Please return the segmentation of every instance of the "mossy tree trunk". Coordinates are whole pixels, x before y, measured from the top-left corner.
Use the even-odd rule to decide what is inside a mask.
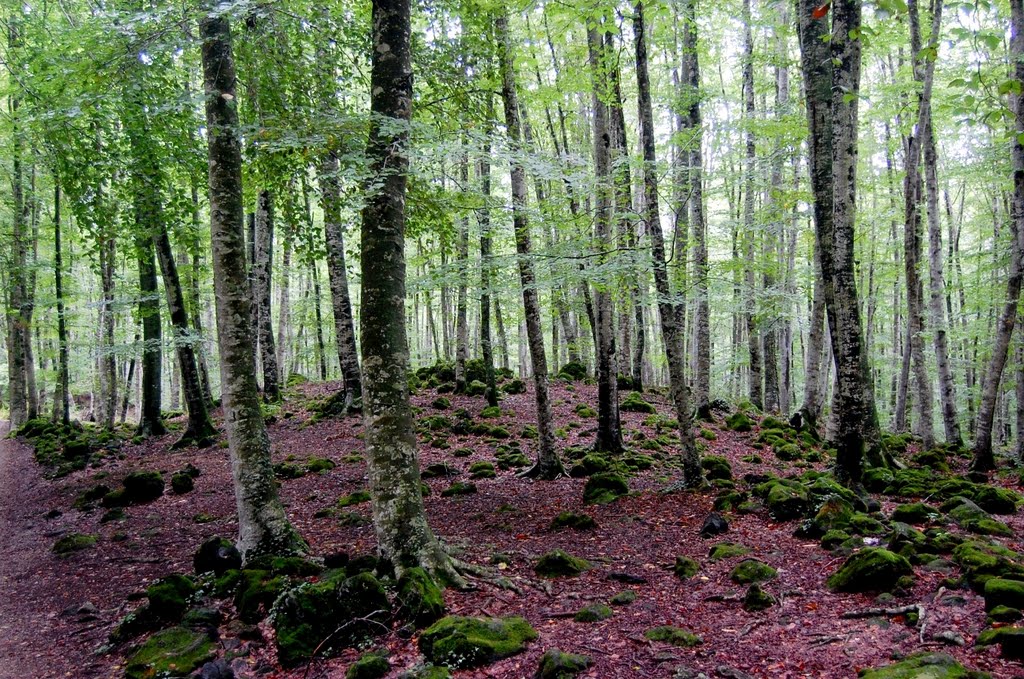
[[[405,569],[421,566],[444,581],[462,583],[453,563],[428,526],[421,491],[416,437],[408,390],[409,352],[405,321],[406,269],[404,254],[406,189],[409,160],[407,155],[412,99],[409,0],[374,0],[372,7],[371,124],[367,153],[370,172],[361,229],[361,269],[362,273],[361,344],[363,363],[363,389],[368,469],[374,523],[380,553],[400,575]]]
[[[272,402],[280,399],[279,377],[272,321],[271,300],[271,282],[273,259],[274,217],[274,198],[269,190],[264,189],[259,192],[257,199],[257,209],[255,215],[255,230],[253,260],[253,295],[255,304],[256,324],[260,361],[262,365],[264,399]]]
[[[212,13],[200,21],[208,133],[209,183],[212,246],[223,403],[235,490],[239,529],[238,547],[246,561],[261,554],[284,554],[304,551],[305,546],[289,522],[279,499],[271,465],[270,444],[260,405],[251,331],[251,289],[246,278],[240,132],[235,94],[236,82],[229,24],[226,18]]]

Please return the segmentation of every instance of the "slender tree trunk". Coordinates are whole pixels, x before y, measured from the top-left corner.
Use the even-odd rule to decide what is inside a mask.
[[[199,273],[201,266],[199,238],[195,237],[191,245],[191,266],[189,274],[189,284],[192,328],[195,332],[195,342],[193,346],[195,354],[200,377],[200,385],[204,399],[208,407],[212,405],[213,399],[206,356],[204,327],[202,319],[202,312],[199,288]],[[198,178],[194,177],[191,185],[192,199],[192,223],[195,235],[199,233],[200,223],[200,214],[198,192]]]
[[[744,52],[742,72],[744,96],[745,143],[744,182],[744,205],[743,209],[744,231],[744,246],[745,318],[747,333],[749,364],[749,400],[759,410],[764,408],[761,338],[761,333],[757,319],[757,293],[754,269],[756,232],[754,227],[755,205],[754,178],[756,163],[756,146],[753,126],[756,114],[755,106],[753,64],[753,43],[751,23],[751,0],[744,0],[743,6],[744,28]]]
[[[15,430],[31,418],[27,379],[30,333],[27,309],[28,245],[29,235],[26,231],[26,227],[21,156],[23,141],[19,118],[20,96],[16,94],[9,98],[10,116],[15,125],[12,134],[12,170],[11,174],[12,218],[12,236],[10,260],[7,324],[8,336],[8,352],[9,405],[11,428]],[[8,27],[8,47],[11,52],[20,46],[19,28],[12,20]]]
[[[683,487],[695,487],[703,483],[703,472],[698,451],[693,437],[690,407],[683,368],[684,364],[683,348],[674,305],[681,302],[673,300],[667,266],[664,240],[660,219],[654,119],[648,68],[648,55],[643,3],[639,1],[635,5],[633,19],[638,90],[638,108],[641,126],[641,144],[644,162],[644,212],[642,216],[651,239],[654,276],[663,341],[668,365],[670,391],[675,407],[680,438],[682,477],[679,483]]]
[[[518,96],[513,63],[513,55],[506,16],[496,18],[495,27],[500,46],[499,57],[506,128],[512,153],[510,169],[513,221],[524,307],[526,330],[534,381],[538,436],[538,453],[537,462],[527,475],[547,480],[555,479],[565,473],[556,449],[548,385],[548,374],[540,308],[531,253],[531,239],[527,214],[527,192],[525,171],[522,159],[523,148]]]
[[[407,568],[421,566],[442,580],[461,585],[462,579],[428,525],[421,493],[415,429],[408,391],[408,344],[405,328],[405,200],[408,165],[407,150],[412,99],[410,32],[410,9],[408,0],[373,0],[373,42],[371,80],[371,126],[367,153],[371,178],[363,212],[361,254],[363,293],[361,311],[361,343],[364,372],[367,458],[374,522],[381,554],[400,576]]]
[[[1021,89],[1024,85],[1024,7],[1021,2],[1015,0],[1011,3],[1011,35],[1010,54],[1014,69],[1013,77],[1018,85],[1016,92],[1009,94],[1016,124],[1012,136],[1012,162],[1014,187],[1009,220],[1011,244],[1010,270],[1007,285],[1006,301],[997,325],[992,351],[983,379],[975,429],[973,469],[984,472],[995,469],[995,460],[992,448],[992,429],[1000,381],[1016,319],[1024,268],[1024,142],[1024,93]]]
[[[55,396],[54,413],[64,427],[70,425],[70,407],[68,349],[68,338],[63,288],[63,267],[61,211],[61,191],[59,178],[55,174],[54,179],[54,269],[58,338],[58,382]]]
[[[275,347],[277,352],[276,359],[279,370],[279,383],[286,386],[288,381],[287,366],[288,358],[287,354],[290,344],[289,337],[291,326],[290,292],[291,262],[294,236],[297,224],[294,212],[294,198],[290,195],[287,203],[285,231],[283,242],[283,250],[281,266],[281,283],[278,290],[278,301],[279,317]],[[294,186],[293,181],[289,186],[289,193],[293,192]]]
[[[599,35],[597,26],[588,25],[587,29],[590,65],[592,74],[595,173],[597,180],[595,227],[595,239],[598,250],[605,252],[613,248],[611,225],[613,214],[614,184],[610,165],[611,155],[611,136],[607,73],[608,54],[606,45]],[[615,331],[612,296],[606,286],[600,286],[595,295],[595,306],[597,329],[598,422],[594,449],[599,452],[617,453],[623,450],[615,368]],[[607,255],[598,259],[606,261]]]
[[[271,310],[274,225],[274,207],[272,193],[264,188],[258,195],[257,203],[254,254],[253,295],[255,299],[259,353],[263,376],[263,398],[271,402],[280,400],[280,391]]]
[[[458,228],[456,247],[456,265],[458,273],[458,283],[456,305],[456,348],[455,371],[455,393],[465,393],[467,384],[466,375],[466,364],[469,352],[469,334],[467,314],[467,291],[469,264],[468,247],[469,221],[466,215],[460,217],[457,224]],[[469,178],[468,157],[464,147],[464,151],[460,159],[460,180],[464,191],[469,188]]]
[[[209,188],[214,277],[223,400],[235,490],[239,531],[238,546],[246,562],[262,554],[284,554],[304,551],[305,546],[289,522],[279,499],[271,465],[270,442],[261,410],[256,378],[250,321],[251,291],[245,276],[241,158],[241,136],[235,99],[236,81],[228,20],[220,16],[209,14],[200,21],[209,149]]]
[[[813,252],[814,283],[807,344],[803,404],[799,411],[809,427],[816,431],[822,414],[824,403],[824,380],[821,373],[829,374],[829,365],[824,365],[826,342],[824,283],[822,279],[819,248],[815,245]]]
[[[124,424],[126,420],[134,384],[136,380],[136,369],[137,359],[134,353],[128,363],[127,375],[125,379],[125,386],[120,409],[120,423]],[[136,331],[133,345],[138,345],[141,338],[139,332]]]
[[[484,204],[476,213],[480,232],[481,281],[480,288],[480,344],[485,373],[486,389],[486,400],[490,406],[498,406],[496,388],[490,318],[491,312],[491,295],[492,275],[490,219],[491,172],[490,157],[491,152],[490,127],[493,118],[493,101],[488,96],[487,111],[487,128],[477,165],[477,173]]]

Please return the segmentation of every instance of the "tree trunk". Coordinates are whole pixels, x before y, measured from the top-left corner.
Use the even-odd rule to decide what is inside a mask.
[[[481,283],[480,288],[480,344],[485,373],[486,388],[485,395],[489,406],[498,406],[494,367],[493,349],[491,337],[491,293],[492,275],[490,217],[491,172],[490,157],[491,149],[490,128],[493,117],[493,100],[488,95],[485,135],[477,165],[477,173],[480,184],[480,191],[483,198],[483,206],[476,212],[480,233]]]
[[[259,353],[263,375],[263,395],[265,400],[273,402],[280,400],[280,391],[272,319],[271,305],[274,225],[274,211],[273,198],[269,190],[264,189],[258,193],[257,203],[253,269],[253,295],[255,299]]]
[[[565,474],[556,449],[548,385],[548,374],[540,308],[531,253],[531,239],[527,214],[527,192],[525,171],[522,159],[522,136],[517,89],[513,64],[513,57],[506,16],[496,18],[495,27],[500,44],[499,57],[506,127],[512,154],[510,163],[513,222],[524,308],[526,329],[534,381],[538,436],[538,456],[536,464],[526,474],[533,477],[550,480]]]
[[[241,136],[235,99],[236,81],[228,20],[220,16],[208,15],[200,21],[208,135],[211,232],[223,402],[235,490],[239,531],[238,547],[246,562],[262,554],[284,554],[304,551],[304,544],[289,522],[279,499],[271,465],[270,442],[262,415],[256,378],[250,321],[251,309],[250,287],[246,278],[243,231],[244,218],[241,165]]]
[[[588,24],[587,30],[590,66],[592,71],[595,169],[597,187],[595,225],[595,239],[598,250],[605,253],[614,247],[611,230],[614,188],[610,164],[611,140],[608,85],[606,69],[609,58],[604,41],[599,37],[598,28]],[[618,453],[623,450],[615,368],[615,330],[612,297],[606,286],[599,286],[595,295],[595,306],[597,333],[598,422],[594,449],[598,452]],[[608,259],[604,254],[599,261]]]
[[[70,423],[70,399],[69,386],[68,343],[63,288],[62,235],[61,214],[61,191],[59,179],[55,174],[54,179],[54,269],[58,338],[58,381],[55,397],[54,411],[55,415],[54,420],[59,420],[66,428]]]
[[[458,274],[458,283],[456,303],[456,325],[455,392],[460,394],[465,392],[467,384],[466,375],[466,363],[469,353],[469,336],[467,313],[467,290],[469,263],[468,246],[469,220],[464,214],[459,219],[457,225],[458,229],[456,247],[456,266]],[[469,188],[469,180],[468,157],[465,150],[459,160],[461,187]]]
[[[1010,55],[1014,68],[1013,78],[1017,81],[1017,91],[1010,94],[1011,104],[1015,119],[1015,126],[1012,137],[1012,163],[1014,187],[1009,221],[1011,244],[1010,270],[1007,285],[1006,301],[997,326],[991,355],[983,378],[976,422],[972,465],[975,470],[985,472],[995,469],[995,460],[992,447],[992,428],[1000,382],[1017,316],[1017,309],[1024,272],[1024,142],[1024,93],[1021,89],[1024,85],[1024,6],[1016,0],[1011,3],[1011,34]]]
[[[757,295],[755,273],[755,246],[756,234],[754,225],[755,207],[754,177],[756,165],[756,146],[753,126],[756,114],[754,91],[753,60],[753,43],[751,23],[751,0],[744,0],[743,7],[744,27],[744,50],[742,74],[744,97],[745,143],[743,220],[744,224],[744,246],[745,320],[747,333],[749,364],[749,400],[759,410],[764,408],[761,338],[761,333],[757,319]]]
[[[286,387],[289,375],[286,368],[288,361],[289,337],[291,328],[290,287],[292,271],[291,264],[294,237],[297,226],[297,221],[294,208],[294,196],[290,195],[286,204],[286,219],[281,266],[281,283],[278,290],[278,300],[279,318],[275,346],[277,353],[276,358],[279,371],[279,382]],[[294,182],[289,182],[289,194],[294,191]]]
[[[428,525],[421,495],[416,437],[408,389],[409,358],[405,322],[405,201],[408,165],[407,150],[412,99],[410,32],[410,9],[408,0],[373,0],[373,42],[371,74],[371,127],[366,155],[371,169],[362,221],[361,262],[363,291],[361,316],[367,460],[374,521],[381,556],[401,575],[407,568],[421,566],[444,581],[461,584],[462,580]]]
[[[674,305],[681,302],[673,301],[667,266],[664,239],[660,219],[654,119],[648,68],[648,56],[643,2],[638,1],[635,6],[633,19],[638,89],[638,108],[641,126],[641,144],[644,162],[644,213],[645,229],[651,236],[654,276],[663,341],[668,365],[670,390],[675,408],[680,438],[682,473],[680,484],[684,487],[696,487],[703,483],[703,472],[698,451],[693,437],[688,392],[685,380],[683,348]]]

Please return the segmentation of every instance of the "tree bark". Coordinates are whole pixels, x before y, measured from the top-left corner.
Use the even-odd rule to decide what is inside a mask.
[[[374,0],[372,7],[373,43],[371,66],[371,126],[366,155],[371,165],[362,223],[361,260],[363,291],[361,316],[367,458],[374,522],[380,552],[400,576],[407,568],[421,566],[444,581],[459,585],[463,581],[428,525],[421,495],[416,437],[408,389],[409,358],[405,322],[405,202],[408,166],[407,150],[412,100],[412,82],[409,0]]]
[[[756,166],[756,147],[753,127],[756,113],[755,104],[753,68],[753,43],[751,23],[751,0],[744,0],[743,7],[744,27],[744,51],[742,73],[744,100],[745,142],[743,219],[744,223],[744,250],[745,266],[744,270],[745,298],[744,310],[747,333],[749,364],[749,400],[759,410],[764,408],[762,361],[761,346],[761,333],[757,317],[757,294],[755,274],[755,245],[756,235],[754,221],[755,207],[754,177]]]
[[[490,163],[491,145],[489,136],[491,123],[493,119],[493,100],[488,96],[486,123],[487,127],[477,166],[477,173],[484,205],[476,212],[480,233],[481,282],[480,287],[480,339],[482,359],[484,364],[486,387],[485,395],[489,406],[498,406],[491,332],[491,286],[493,277],[491,256],[490,209],[491,183],[491,167]]]
[[[245,275],[241,142],[235,94],[236,83],[229,25],[225,17],[210,14],[200,21],[208,135],[210,216],[223,401],[235,490],[239,530],[238,547],[246,562],[262,554],[281,554],[302,552],[306,547],[289,522],[279,499],[271,465],[270,444],[260,405],[250,324],[251,306],[250,288]]]
[[[538,455],[536,464],[525,474],[550,481],[564,474],[564,469],[557,453],[548,384],[548,371],[535,273],[531,258],[531,238],[527,213],[527,188],[523,160],[522,131],[512,49],[506,16],[500,16],[494,21],[499,44],[499,57],[505,118],[511,153],[510,170],[513,222],[525,317],[526,331],[533,374],[538,434]]]
[[[606,252],[613,247],[611,230],[614,190],[610,165],[611,138],[609,109],[606,103],[609,99],[606,67],[608,60],[607,49],[595,25],[588,25],[587,30],[590,66],[592,75],[595,173],[597,181],[595,228],[595,240],[599,251]],[[619,453],[623,450],[615,368],[615,332],[612,297],[606,285],[600,285],[595,295],[597,339],[598,423],[594,449],[599,452]],[[605,254],[598,261],[607,259]]]
[[[54,269],[58,338],[58,382],[54,405],[55,421],[59,420],[65,428],[70,424],[70,406],[68,352],[68,339],[63,289],[63,267],[61,211],[61,190],[59,178],[55,175],[54,180]]]
[[[1011,107],[1014,113],[1015,127],[1011,136],[1012,152],[1013,190],[1009,223],[1011,255],[1006,300],[997,325],[991,355],[982,382],[981,395],[976,418],[972,468],[985,473],[996,467],[992,446],[992,430],[1000,382],[1017,316],[1017,310],[1024,270],[1024,145],[1021,140],[1024,135],[1024,65],[1024,6],[1016,0],[1011,3],[1011,32],[1010,55],[1014,68],[1013,77],[1018,83],[1017,91],[1010,94]]]
[[[456,245],[456,265],[458,273],[458,284],[456,302],[456,310],[455,393],[465,393],[467,384],[466,375],[466,364],[469,354],[469,332],[467,314],[467,296],[469,261],[468,251],[469,219],[464,215],[458,219],[457,226],[458,230]],[[468,156],[464,149],[459,162],[461,187],[467,191],[469,184]]]
[[[263,376],[263,395],[265,400],[273,402],[280,400],[280,390],[271,312],[274,223],[274,212],[273,197],[269,190],[264,189],[258,193],[255,221],[255,233],[253,271],[253,293],[255,304],[259,353]]]
[[[639,0],[635,5],[633,19],[638,90],[638,108],[641,126],[640,134],[644,163],[644,212],[642,216],[651,239],[654,276],[663,341],[668,365],[670,389],[679,426],[682,472],[680,483],[683,487],[695,487],[701,485],[704,479],[700,458],[693,435],[687,386],[685,381],[683,348],[674,305],[680,302],[673,299],[667,267],[664,238],[661,226],[656,163],[655,129],[648,66],[648,55],[643,3]]]

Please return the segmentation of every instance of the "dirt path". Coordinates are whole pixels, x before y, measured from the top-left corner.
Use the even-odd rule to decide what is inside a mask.
[[[74,670],[68,666],[70,649],[60,642],[61,610],[53,605],[75,593],[55,591],[56,583],[53,579],[56,561],[48,548],[62,531],[44,517],[47,509],[58,505],[56,490],[43,480],[28,448],[16,441],[6,438],[9,428],[8,422],[0,422],[0,679],[34,677],[61,677]]]

